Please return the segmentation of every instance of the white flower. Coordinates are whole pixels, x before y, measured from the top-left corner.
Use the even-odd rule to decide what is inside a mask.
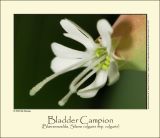
[[[74,50],[70,48],[68,48],[60,44],[54,42],[51,46],[53,51],[56,56],[52,61],[51,64],[51,68],[54,72],[54,74],[48,77],[31,89],[30,94],[32,96],[36,94],[47,82],[58,76],[71,70],[73,70],[82,67],[86,67],[71,83],[69,88],[70,90],[65,97],[64,97],[57,103],[61,106],[62,106],[67,102],[69,98],[73,93],[77,93],[80,97],[85,98],[91,98],[95,96],[99,90],[100,89],[107,83],[108,85],[112,85],[114,83],[118,80],[120,75],[118,70],[118,66],[114,58],[113,59],[114,52],[112,48],[111,39],[111,35],[113,31],[111,26],[110,25],[107,20],[103,19],[99,20],[97,23],[97,28],[100,35],[100,37],[97,42],[93,40],[93,39],[90,35],[77,25],[71,21],[67,19],[64,19],[60,21],[61,26],[67,32],[63,35],[74,40],[84,45],[86,49],[86,51],[82,51]],[[80,89],[79,88],[83,83],[95,73],[96,73],[96,77],[94,81],[88,86],[84,88]]]

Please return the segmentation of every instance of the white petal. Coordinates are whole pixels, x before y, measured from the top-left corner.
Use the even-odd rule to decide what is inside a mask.
[[[84,52],[72,49],[64,46],[60,44],[54,42],[54,43],[51,44],[52,51],[53,51],[56,56],[64,58],[83,58],[87,56],[87,52]]]
[[[120,75],[118,68],[118,66],[116,62],[115,61],[111,61],[110,66],[108,72],[108,85],[112,85],[113,84],[119,79]]]
[[[108,73],[106,71],[100,70],[97,74],[95,79],[94,82],[93,82],[88,86],[84,88],[79,90],[77,93],[77,95],[78,95],[83,98],[91,98],[95,96],[101,87],[102,88],[104,86],[107,80],[107,75]]]
[[[74,40],[80,43],[85,46],[87,50],[95,49],[96,46],[94,42],[92,44],[91,41],[87,38],[88,39],[81,37],[80,37],[77,35],[73,35],[68,33],[64,33],[64,37],[65,36]]]
[[[82,33],[82,34],[91,39],[93,38],[88,34],[88,33],[75,23],[73,21],[66,19],[62,19],[60,22],[60,23],[66,32],[70,32],[72,34]]]
[[[63,28],[67,33],[67,36],[66,34],[64,35],[75,40],[79,42],[84,45],[87,49],[91,49],[95,48],[95,44],[93,39],[90,35],[77,25],[71,21],[67,19],[64,19],[60,21],[60,23]]]
[[[97,29],[101,37],[102,41],[102,44],[105,48],[106,46],[108,51],[110,54],[111,46],[111,35],[113,31],[112,27],[111,26],[107,20],[103,19],[102,19],[98,21],[97,24]]]
[[[82,61],[84,59],[68,59],[59,57],[55,57],[51,62],[51,69],[56,73],[66,69],[71,66],[77,63]],[[75,66],[74,68],[70,68],[68,71],[78,68],[80,66]]]
[[[102,31],[109,32],[111,35],[113,32],[113,30],[109,22],[105,19],[100,19],[97,23],[97,29],[100,29],[100,32],[104,32]]]

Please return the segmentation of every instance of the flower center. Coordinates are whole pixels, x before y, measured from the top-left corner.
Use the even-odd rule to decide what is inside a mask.
[[[97,58],[99,58],[105,55],[107,57],[97,65],[97,68],[107,71],[110,65],[110,57],[108,53],[106,48],[102,47],[103,48],[97,48],[95,53]]]

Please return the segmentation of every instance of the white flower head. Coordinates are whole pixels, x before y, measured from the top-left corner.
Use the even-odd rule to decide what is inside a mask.
[[[120,74],[119,73],[118,66],[114,58],[114,52],[112,48],[111,39],[111,35],[113,31],[112,27],[111,26],[106,19],[102,19],[97,22],[97,29],[100,35],[100,37],[97,42],[93,40],[93,39],[90,35],[77,25],[71,21],[67,19],[62,19],[60,22],[62,28],[67,32],[63,35],[74,40],[84,45],[86,49],[85,51],[80,51],[69,48],[55,42],[54,41],[51,45],[53,52],[56,56],[52,61],[51,64],[51,68],[53,71],[55,73],[45,79],[30,90],[30,95],[32,96],[36,94],[47,82],[60,75],[69,71],[82,67],[86,67],[71,83],[69,87],[69,92],[57,103],[61,106],[62,106],[67,102],[69,98],[73,93],[77,93],[81,98],[91,98],[95,96],[99,90],[100,89],[106,84],[111,85],[116,82],[119,78]],[[79,90],[80,86],[94,74],[96,74],[96,78],[95,79],[91,84],[84,88],[80,89]]]

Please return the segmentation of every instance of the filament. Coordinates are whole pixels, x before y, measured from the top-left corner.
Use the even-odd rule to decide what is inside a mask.
[[[70,89],[74,89],[75,84],[83,78],[85,74],[95,67],[95,66],[105,59],[105,55],[103,56],[97,60],[96,60],[89,66],[84,70],[72,81],[70,85]]]
[[[67,68],[66,68],[63,70],[57,73],[51,75],[46,78],[40,82],[31,89],[29,94],[31,95],[29,96],[32,96],[36,94],[44,85],[56,77],[67,72],[72,68],[76,66],[80,66],[79,67],[83,65],[87,62],[95,57],[96,56],[92,56],[92,57],[85,59],[77,63],[72,65]]]
[[[84,70],[71,82],[70,87],[70,91],[57,103],[61,106],[65,105],[65,104],[73,93],[75,93],[80,86],[91,76],[96,72],[97,72],[98,68],[96,69],[95,69],[88,74],[86,74],[88,75],[84,77],[84,75],[92,69],[98,64],[105,59],[105,56],[103,56],[94,62]],[[78,81],[79,83],[76,85],[75,85]]]
[[[74,91],[78,91],[76,90],[87,80],[94,74],[96,73],[98,69],[95,69],[93,70],[88,74],[79,82],[78,81],[78,85],[77,83],[74,89]]]

